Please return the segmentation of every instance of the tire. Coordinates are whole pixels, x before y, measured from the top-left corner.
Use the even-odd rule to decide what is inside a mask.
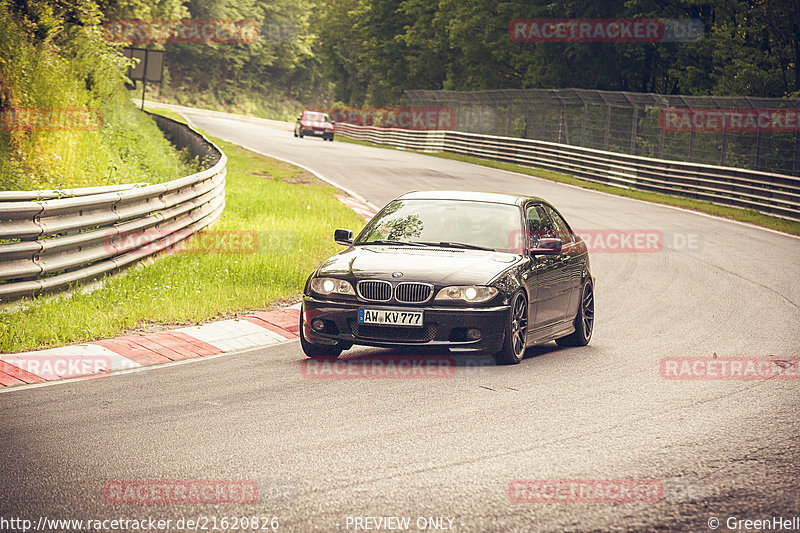
[[[295,127],[293,131],[295,139],[296,138],[298,137],[298,129]]]
[[[299,138],[303,138],[304,136],[302,128],[298,128],[298,134]]]
[[[331,134],[328,139],[331,143],[332,142],[334,141],[334,136],[335,135]]]
[[[301,309],[300,326],[300,335],[301,347],[306,356],[317,359],[335,359],[341,354],[343,347],[338,343],[331,345],[322,345],[312,343],[305,338],[304,333],[304,328],[302,315],[302,311]]]
[[[581,298],[579,307],[574,322],[575,331],[570,335],[556,339],[556,343],[560,346],[565,347],[587,346],[592,336],[594,320],[594,305],[593,286],[591,280],[585,283],[581,292]]]
[[[528,321],[528,308],[526,296],[521,290],[513,296],[508,318],[505,327],[505,332],[502,350],[495,355],[498,364],[518,364],[524,357],[526,347],[525,343]]]

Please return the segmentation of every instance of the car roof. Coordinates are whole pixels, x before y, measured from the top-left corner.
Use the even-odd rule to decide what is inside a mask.
[[[444,200],[458,200],[475,201],[516,205],[520,205],[529,200],[545,202],[542,198],[527,196],[521,196],[498,193],[471,191],[438,191],[417,191],[406,193],[395,199],[421,199]]]

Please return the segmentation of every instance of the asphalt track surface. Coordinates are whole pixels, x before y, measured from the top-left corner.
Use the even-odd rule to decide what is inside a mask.
[[[210,359],[97,379],[0,394],[0,518],[29,518],[168,518],[278,516],[281,531],[355,531],[353,517],[410,517],[410,532],[429,518],[441,517],[455,531],[708,531],[718,517],[718,531],[728,531],[727,518],[754,519],[800,516],[800,416],[800,381],[775,379],[735,380],[667,380],[659,373],[662,359],[676,357],[779,357],[800,355],[799,240],[749,226],[510,173],[412,153],[292,136],[291,131],[199,115],[189,117],[209,133],[309,167],[379,205],[408,190],[455,189],[524,193],[541,196],[556,205],[576,229],[643,229],[663,232],[666,247],[658,253],[593,253],[591,259],[596,282],[596,327],[589,347],[559,350],[554,344],[532,349],[521,365],[496,367],[463,361],[447,379],[307,379],[300,368],[304,357],[297,342]],[[252,480],[260,485],[256,504],[108,504],[102,489],[113,480],[199,480]],[[514,502],[508,490],[512,481],[556,479],[611,480],[630,479],[657,480],[664,490],[657,502]],[[382,357],[388,350],[354,349],[346,356]]]

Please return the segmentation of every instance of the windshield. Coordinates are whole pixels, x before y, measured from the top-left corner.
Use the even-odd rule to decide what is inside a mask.
[[[472,201],[452,200],[397,200],[390,204],[370,221],[356,240],[354,244],[366,244],[371,243],[382,244],[396,242],[462,247],[484,248],[499,251],[518,253],[522,252],[518,244],[521,225],[519,208],[513,205]]]
[[[328,122],[329,120],[328,116],[326,114],[320,113],[306,113],[305,118],[306,120],[320,122]]]

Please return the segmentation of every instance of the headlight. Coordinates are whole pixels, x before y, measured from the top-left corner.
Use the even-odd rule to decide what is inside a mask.
[[[457,300],[478,303],[487,301],[494,297],[498,293],[498,289],[493,287],[472,285],[470,286],[452,286],[443,288],[438,293],[435,300],[440,301],[450,301]]]
[[[355,295],[355,291],[350,283],[344,280],[329,278],[315,278],[311,280],[311,289],[315,292],[322,295],[335,294]]]

